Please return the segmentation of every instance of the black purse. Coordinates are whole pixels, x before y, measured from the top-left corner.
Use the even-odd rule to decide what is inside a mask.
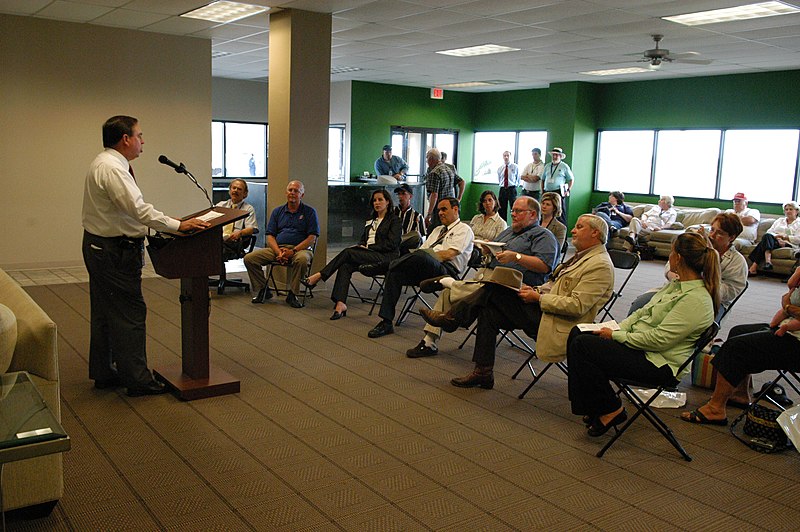
[[[731,433],[744,444],[757,451],[764,453],[778,452],[787,448],[788,440],[783,430],[776,421],[781,412],[755,404],[748,408],[733,421],[730,427]],[[743,435],[738,434],[734,429],[736,425],[740,423],[744,418]]]

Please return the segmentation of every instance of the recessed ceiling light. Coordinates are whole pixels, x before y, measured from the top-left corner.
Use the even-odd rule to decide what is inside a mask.
[[[358,67],[348,67],[344,66],[342,67],[332,67],[330,72],[333,76],[333,74],[338,74],[354,72],[361,71],[362,69]]]
[[[662,19],[690,26],[766,17],[799,12],[800,11],[797,7],[777,1],[765,2],[720,9],[685,14],[681,15],[662,17]]]
[[[446,55],[461,57],[467,57],[491,54],[514,51],[518,51],[520,48],[512,48],[504,46],[492,44],[481,45],[456,49],[438,51],[435,53]]]
[[[268,11],[270,7],[259,6],[235,2],[224,0],[220,0],[209,4],[203,7],[185,13],[179,16],[221,23],[228,23],[261,13]]]
[[[628,68],[623,68],[600,70],[580,72],[582,74],[597,76],[620,75],[626,74],[637,73],[649,72],[650,70],[646,68],[636,67],[630,67]]]
[[[455,88],[465,88],[474,87],[491,86],[512,83],[512,82],[504,80],[486,80],[482,81],[475,81],[454,83],[441,85],[437,85],[437,87],[450,89]]]

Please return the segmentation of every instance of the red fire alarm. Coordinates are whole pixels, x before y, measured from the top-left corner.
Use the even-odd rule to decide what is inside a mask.
[[[442,88],[441,88],[433,87],[435,88],[431,88],[431,99],[437,99],[442,100],[444,92]]]

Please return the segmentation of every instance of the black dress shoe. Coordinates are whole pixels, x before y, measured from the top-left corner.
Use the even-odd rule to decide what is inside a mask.
[[[624,409],[606,425],[601,424],[599,417],[596,417],[588,428],[587,433],[590,437],[597,437],[601,436],[610,430],[611,428],[623,423],[627,420],[627,415],[625,409]]]
[[[446,275],[420,281],[419,285],[420,291],[424,293],[432,293],[443,290],[444,286],[440,282],[444,277],[450,277]]]
[[[453,317],[439,311],[431,310],[424,308],[420,309],[420,313],[425,321],[429,324],[440,328],[449,333],[455,332],[458,329],[459,325]]]
[[[304,304],[299,301],[295,295],[291,292],[290,291],[286,298],[286,303],[290,305],[293,308],[303,308]]]
[[[386,320],[382,320],[381,322],[368,332],[368,337],[373,338],[378,338],[393,333],[393,327],[391,321]]]
[[[386,274],[388,269],[387,265],[383,263],[371,263],[369,264],[363,264],[358,267],[359,272],[364,275],[369,277],[373,277]]]
[[[95,389],[105,389],[118,387],[122,385],[122,383],[118,375],[115,375],[107,379],[95,379],[94,384]]]
[[[300,281],[304,286],[310,290],[313,290],[316,286],[317,283],[313,283],[313,284],[309,282],[308,277],[306,277]]]
[[[256,304],[263,304],[267,300],[272,299],[273,295],[272,291],[268,288],[262,288],[257,294],[253,299],[252,297],[251,303]]]
[[[492,389],[494,385],[493,372],[491,368],[485,369],[477,368],[467,376],[450,379],[453,386],[465,388],[479,387],[483,389]]]
[[[330,319],[331,320],[333,321],[338,320],[344,317],[346,317],[346,314],[347,310],[341,311],[343,312],[334,311]]]
[[[423,339],[418,345],[411,349],[407,350],[406,354],[408,358],[418,358],[425,357],[434,356],[438,354],[438,348],[435,346],[427,346]]]
[[[132,387],[127,389],[127,395],[131,397],[150,395],[157,395],[167,393],[168,390],[164,384],[155,380],[148,384]]]

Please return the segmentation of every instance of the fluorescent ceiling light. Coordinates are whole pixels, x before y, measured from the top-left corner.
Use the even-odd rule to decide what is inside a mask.
[[[354,72],[361,71],[362,69],[363,68],[355,67],[350,67],[344,66],[342,67],[332,67],[331,70],[331,74],[338,74]]]
[[[797,7],[777,1],[765,2],[720,9],[685,14],[681,15],[662,17],[662,19],[690,26],[759,18],[786,14],[799,12],[800,11]]]
[[[620,75],[626,74],[637,73],[650,72],[650,69],[638,67],[631,67],[627,68],[623,68],[600,70],[580,72],[582,74],[597,76]]]
[[[504,80],[487,80],[483,81],[475,81],[454,83],[441,85],[437,85],[437,87],[450,89],[455,88],[461,88],[478,87],[498,85],[507,84],[512,82]]]
[[[467,57],[491,54],[514,51],[518,51],[520,48],[513,48],[492,44],[481,45],[456,49],[438,51],[435,53],[446,55],[461,57]]]
[[[203,7],[185,13],[179,16],[221,23],[228,23],[261,13],[268,11],[270,7],[259,6],[229,1],[225,0],[221,0],[209,4]]]

